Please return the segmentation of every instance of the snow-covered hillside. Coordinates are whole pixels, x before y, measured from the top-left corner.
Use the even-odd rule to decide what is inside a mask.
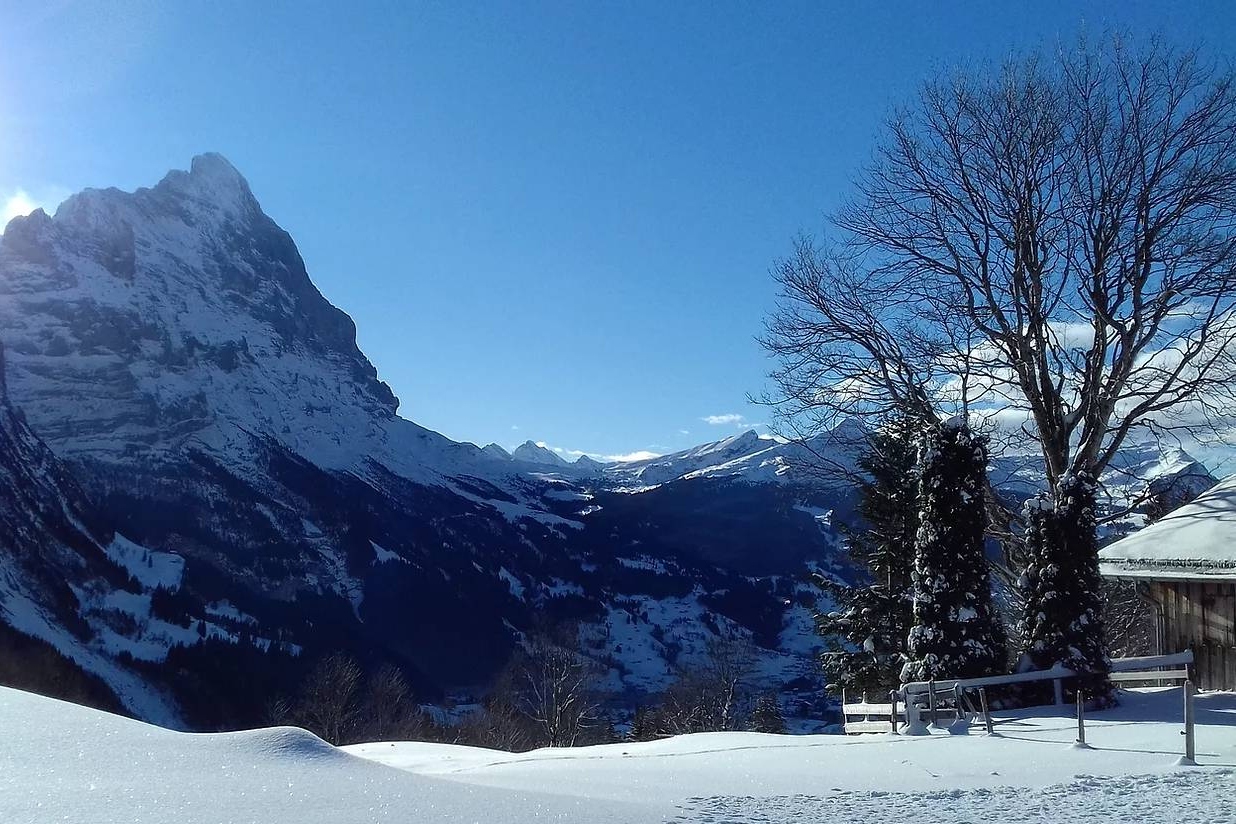
[[[116,533],[92,507],[64,465],[39,441],[9,404],[3,378],[4,358],[0,350],[0,622],[47,644],[84,673],[99,680],[127,710],[158,723],[176,726],[180,721],[175,705],[116,657],[120,649],[143,650],[144,656],[161,658],[183,630],[151,615],[151,598],[156,587],[177,588],[183,563],[177,556],[154,553]]]
[[[1105,824],[1115,821],[1230,822],[1236,783],[1236,697],[1226,693],[1198,697],[1198,767],[1174,767],[1179,748],[1179,690],[1127,695],[1123,708],[1091,718],[1087,734],[1095,749],[1073,748],[1073,719],[1056,715],[999,720],[999,737],[935,735],[929,738],[811,736],[787,737],[742,733],[698,734],[651,743],[536,751],[519,755],[447,745],[382,743],[335,749],[300,729],[280,728],[221,734],[182,734],[19,691],[0,688],[0,819],[9,824],[217,824],[221,822],[336,824],[392,822],[516,824],[550,821],[578,824],[676,822],[782,823],[797,822],[971,822],[992,820]]]

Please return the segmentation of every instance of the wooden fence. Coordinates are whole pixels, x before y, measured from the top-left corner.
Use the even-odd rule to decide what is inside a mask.
[[[979,678],[905,683],[900,690],[890,693],[888,702],[869,702],[865,695],[861,701],[852,703],[842,693],[842,720],[846,734],[869,733],[894,733],[900,730],[907,735],[927,735],[927,720],[936,725],[945,720],[950,722],[969,721],[978,714],[977,698],[981,695],[982,711],[990,731],[991,725],[990,715],[986,712],[985,687],[1049,680],[1053,682],[1056,704],[1063,704],[1063,680],[1078,675],[1074,671],[1059,666],[1050,669]],[[1188,666],[1193,663],[1193,651],[1187,650],[1177,654],[1113,659],[1109,679],[1119,684],[1154,682],[1158,684],[1187,682],[1189,675]]]

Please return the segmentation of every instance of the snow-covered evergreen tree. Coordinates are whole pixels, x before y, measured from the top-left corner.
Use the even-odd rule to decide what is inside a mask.
[[[1067,476],[1059,484],[1055,500],[1042,496],[1027,503],[1024,540],[1028,567],[1020,580],[1026,605],[1022,626],[1022,669],[1047,669],[1058,663],[1072,670],[1087,670],[1095,674],[1070,682],[1071,689],[1080,686],[1093,704],[1109,705],[1114,697],[1106,674],[1108,662],[1099,601],[1100,577],[1098,568],[1095,511],[1096,484],[1086,473]]]
[[[908,661],[902,673],[903,680],[978,677],[1006,671],[1006,638],[992,601],[988,564],[985,552],[987,440],[971,431],[964,422],[950,421],[932,428],[924,438],[919,475],[920,512],[913,577],[913,625],[908,636]]]
[[[817,581],[836,608],[816,616],[817,629],[826,642],[822,663],[831,689],[880,695],[898,686],[911,619],[910,573],[913,565],[918,513],[918,484],[916,472],[920,426],[914,418],[901,416],[871,435],[857,464],[866,476],[859,486],[860,498],[857,511],[864,523],[847,529],[847,551],[852,561],[866,572],[867,580],[853,587],[820,577]]]
[[[774,734],[785,734],[787,730],[785,722],[776,693],[765,693],[757,701],[751,715],[749,723],[749,729],[754,732]]]

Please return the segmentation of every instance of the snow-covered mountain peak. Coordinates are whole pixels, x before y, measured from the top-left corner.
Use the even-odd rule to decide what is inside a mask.
[[[241,215],[260,210],[247,181],[227,159],[216,153],[204,153],[193,158],[188,172],[177,170],[170,171],[155,188],[196,200],[233,215]]]
[[[558,467],[568,466],[569,464],[566,460],[553,451],[531,440],[527,440],[511,453],[512,458],[528,463]]]
[[[397,399],[356,345],[354,323],[317,291],[290,236],[262,212],[243,177],[220,155],[201,155],[184,171],[173,171],[153,188],[87,190],[65,200],[52,219],[41,213],[11,222],[0,242],[0,318],[11,355],[10,386],[41,436],[62,453],[118,454],[130,449],[172,448],[188,439],[219,450],[252,436],[277,440],[315,461],[346,465],[363,455],[379,429],[396,415]]]
[[[587,455],[580,455],[573,463],[574,466],[592,471],[602,469],[606,464],[596,460]]]
[[[512,458],[511,454],[503,447],[495,443],[490,443],[481,449],[482,454],[494,459],[502,461],[510,461]]]

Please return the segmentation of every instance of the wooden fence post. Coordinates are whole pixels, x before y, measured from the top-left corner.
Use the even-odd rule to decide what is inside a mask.
[[[890,721],[892,734],[897,734],[898,730],[898,694],[896,690],[890,690],[889,696],[890,708]]]
[[[990,714],[985,688],[980,687],[979,691],[980,701],[986,729],[986,734],[990,736],[994,734],[994,727],[992,718]]]
[[[1195,753],[1195,726],[1194,703],[1194,688],[1191,680],[1185,680],[1184,685],[1184,730],[1182,734],[1185,736],[1185,754],[1179,763],[1188,766],[1196,766]]]
[[[929,722],[932,727],[938,727],[937,702],[934,679],[930,679],[928,683],[929,717]]]
[[[1087,746],[1085,737],[1084,718],[1084,690],[1078,689],[1076,695],[1076,706],[1078,733],[1076,743],[1083,748]]]

